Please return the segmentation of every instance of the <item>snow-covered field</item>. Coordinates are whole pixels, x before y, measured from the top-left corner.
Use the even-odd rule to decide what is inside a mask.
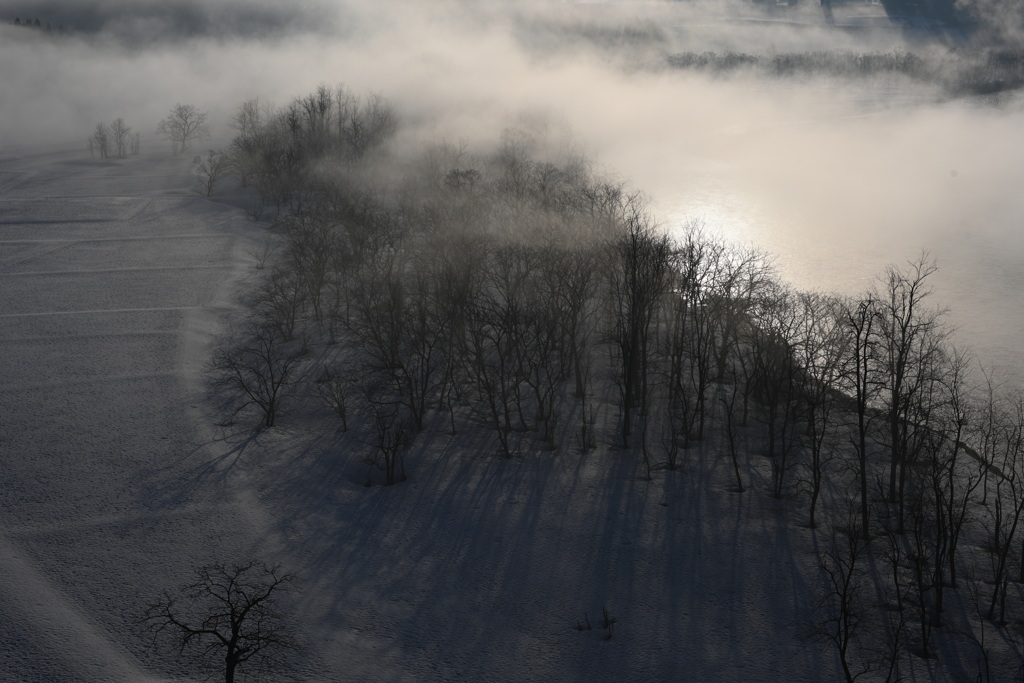
[[[136,623],[142,601],[180,583],[191,564],[258,548],[262,536],[219,479],[201,474],[217,452],[203,432],[200,373],[206,356],[207,333],[216,327],[218,303],[243,267],[243,239],[257,228],[238,210],[201,199],[188,190],[188,161],[161,151],[119,161],[92,161],[81,149],[53,146],[0,152],[0,348],[4,371],[0,377],[0,643],[0,681],[137,681],[154,671],[142,657]]]
[[[281,563],[301,577],[292,618],[308,648],[297,665],[298,680],[753,680],[814,680],[832,664],[799,644],[811,535],[789,537],[756,495],[743,499],[683,472],[644,483],[630,455],[539,452],[505,464],[486,453],[448,452],[444,433],[433,434],[424,456],[410,461],[410,482],[393,488],[362,487],[360,453],[338,453],[324,421],[282,420],[282,426],[254,437],[241,422],[225,434],[204,400],[203,370],[211,335],[222,325],[239,282],[252,267],[247,251],[263,229],[240,210],[190,192],[187,159],[156,150],[121,161],[94,161],[78,149],[55,146],[7,151],[0,160],[0,343],[5,370],[0,380],[2,470],[0,580],[0,679],[14,681],[139,681],[158,674],[136,624],[144,602],[183,582],[196,564],[258,557]],[[605,642],[599,624],[603,606],[619,619],[615,637]],[[575,630],[587,613],[595,631]]]
[[[637,455],[611,448],[615,414],[598,417],[609,428],[592,453],[533,449],[527,435],[520,457],[504,462],[482,435],[477,449],[455,448],[443,422],[428,428],[407,461],[409,481],[393,487],[363,486],[368,472],[359,440],[322,411],[292,410],[273,429],[256,432],[244,416],[227,426],[209,398],[203,371],[217,334],[224,331],[246,282],[257,275],[250,252],[267,230],[236,205],[202,197],[191,191],[188,160],[152,146],[140,156],[116,161],[93,160],[72,145],[8,150],[0,153],[0,506],[0,681],[166,681],[181,670],[147,650],[138,621],[146,601],[184,582],[197,565],[257,558],[281,564],[300,578],[284,604],[304,650],[273,681],[823,681],[841,676],[834,654],[805,640],[821,585],[814,553],[826,536],[804,527],[804,499],[773,501],[756,457],[744,460],[748,492],[733,493],[731,465],[711,440],[688,451],[683,468],[644,480]],[[977,669],[969,655],[936,679],[967,680]],[[612,640],[600,626],[603,607],[618,620]],[[929,680],[926,661],[915,674]],[[577,630],[587,616],[594,630]]]

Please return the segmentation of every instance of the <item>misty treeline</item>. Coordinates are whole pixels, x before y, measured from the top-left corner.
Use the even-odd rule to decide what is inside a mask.
[[[600,444],[635,460],[643,475],[702,466],[688,457],[705,443],[722,456],[737,495],[756,487],[803,508],[802,523],[827,530],[820,545],[821,591],[813,635],[834,647],[849,681],[868,669],[894,681],[906,656],[938,657],[934,632],[945,627],[945,648],[958,637],[987,659],[984,628],[1021,644],[1024,637],[1012,615],[1024,605],[1024,394],[1003,387],[954,344],[944,311],[932,301],[930,283],[937,266],[927,255],[883,271],[860,296],[798,291],[780,279],[766,253],[729,243],[695,222],[667,232],[659,228],[640,195],[594,172],[584,158],[546,142],[543,126],[508,127],[492,149],[472,154],[465,145],[435,144],[414,154],[389,148],[400,128],[397,114],[385,98],[323,87],[276,110],[254,100],[243,104],[233,121],[238,134],[224,154],[242,183],[256,188],[264,211],[277,212],[267,243],[252,255],[265,274],[251,298],[251,316],[211,362],[214,376],[241,408],[254,405],[264,426],[273,426],[285,407],[318,404],[337,418],[342,441],[384,472],[384,484],[400,482],[422,434],[448,432],[456,446],[509,458],[531,452],[588,452]]]
[[[375,93],[362,98],[343,86],[331,88],[321,84],[313,94],[295,100],[281,110],[274,110],[267,104],[256,99],[245,102],[233,118],[232,125],[237,133],[226,152],[243,186],[254,185],[263,204],[277,208],[300,208],[306,196],[319,198],[330,193],[329,186],[336,182],[330,168],[320,168],[324,165],[336,165],[339,177],[353,174],[357,169],[351,168],[370,152],[385,143],[397,130],[397,118],[393,107],[381,96]]]
[[[673,68],[698,71],[720,76],[753,73],[760,77],[782,78],[825,77],[848,79],[870,79],[897,77],[939,87],[951,95],[989,94],[1018,89],[1024,85],[1024,49],[979,49],[950,50],[942,55],[929,54],[921,55],[901,50],[885,52],[809,51],[763,55],[738,52],[686,52],[669,55],[666,62]]]
[[[133,132],[122,117],[117,117],[109,124],[102,122],[98,123],[87,140],[87,144],[91,157],[103,159],[112,158],[124,158],[131,154],[139,154],[141,145],[139,132]]]
[[[31,19],[27,18],[23,20],[20,16],[16,16],[13,20],[9,22],[12,26],[22,27],[42,31],[47,33],[51,33],[55,31],[58,33],[64,33],[68,30],[63,26],[59,26],[55,29],[49,21],[43,22],[37,17]]]

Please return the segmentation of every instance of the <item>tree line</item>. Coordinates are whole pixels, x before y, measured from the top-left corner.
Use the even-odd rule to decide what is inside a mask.
[[[793,78],[822,77],[855,80],[886,78],[904,79],[909,83],[938,86],[951,96],[989,95],[1017,90],[1024,84],[1024,52],[1016,39],[1003,47],[962,47],[943,54],[920,54],[898,50],[882,52],[822,51],[787,52],[764,55],[736,52],[686,52],[671,54],[665,58],[668,68],[704,73],[717,77],[753,75],[759,78],[789,79]],[[1013,33],[1003,28],[1007,36]]]
[[[1001,386],[954,343],[945,310],[933,302],[931,284],[937,265],[927,254],[884,270],[864,292],[853,296],[796,290],[781,279],[765,252],[733,245],[695,222],[671,231],[660,230],[641,195],[594,172],[585,157],[553,151],[536,129],[508,128],[493,149],[472,154],[464,145],[433,144],[396,172],[389,146],[400,119],[387,99],[324,87],[275,110],[255,99],[242,105],[233,122],[238,135],[223,153],[226,163],[276,214],[269,242],[256,261],[267,271],[251,301],[252,314],[234,342],[221,348],[210,369],[240,410],[254,407],[265,427],[274,426],[285,403],[305,393],[364,436],[365,457],[391,485],[406,478],[405,460],[423,431],[441,429],[471,436],[486,430],[500,458],[538,450],[589,450],[603,442],[635,457],[645,475],[687,467],[693,445],[710,440],[728,458],[737,493],[750,490],[750,472],[764,462],[769,495],[802,501],[808,527],[820,527],[823,496],[828,540],[820,553],[821,595],[814,635],[833,647],[849,681],[870,670],[896,680],[902,656],[934,657],[933,630],[943,626],[949,590],[978,606],[978,616],[1006,633],[1024,575],[1024,397]],[[966,529],[983,538],[984,550],[960,550]],[[886,611],[866,598],[869,592],[882,595]]]
[[[172,153],[176,155],[188,150],[192,143],[208,138],[210,134],[206,122],[208,114],[194,105],[177,103],[171,109],[167,116],[157,124],[157,133],[172,144]],[[86,141],[91,158],[125,158],[129,154],[138,155],[141,148],[141,135],[127,124],[123,117],[117,117],[110,124],[98,122]],[[207,157],[196,156],[193,162],[193,171],[197,181],[197,189],[208,195],[212,193],[217,180],[227,170],[226,155],[211,150]]]
[[[97,124],[87,141],[87,145],[91,157],[103,159],[112,158],[126,158],[130,152],[133,155],[140,153],[141,141],[139,132],[133,132],[122,117],[117,117],[109,124],[101,122]]]
[[[43,31],[47,33],[52,33],[63,34],[69,31],[62,25],[54,28],[49,21],[43,22],[37,17],[33,19],[27,18],[23,21],[19,15],[9,23],[14,26],[21,27]]]

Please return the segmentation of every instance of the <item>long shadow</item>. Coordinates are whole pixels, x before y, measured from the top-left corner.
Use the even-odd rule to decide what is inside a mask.
[[[367,434],[336,433],[314,420],[281,430],[225,434],[182,458],[195,463],[178,489],[243,480],[267,509],[272,533],[285,541],[281,555],[302,578],[302,592],[294,597],[304,634],[329,634],[330,646],[322,649],[328,670],[346,670],[354,680],[399,680],[415,671],[420,677],[477,680],[609,680],[618,675],[634,680],[684,680],[694,671],[752,675],[755,664],[784,678],[805,664],[829,670],[815,655],[765,652],[755,629],[796,621],[798,595],[808,595],[796,543],[783,512],[765,512],[756,491],[734,494],[731,464],[710,442],[695,444],[678,471],[657,471],[651,482],[644,479],[639,453],[601,447],[591,452],[546,450],[532,433],[517,434],[519,458],[500,459],[493,434],[470,427],[455,438],[433,425],[419,435],[406,461],[409,479],[393,486],[365,486]],[[617,619],[612,640],[600,623],[604,607]],[[593,630],[577,631],[586,614]],[[766,549],[761,557],[752,553],[750,545]]]

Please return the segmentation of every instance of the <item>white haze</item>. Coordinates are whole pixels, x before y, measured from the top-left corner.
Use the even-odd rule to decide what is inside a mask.
[[[948,48],[906,40],[884,25],[875,32],[827,30],[815,8],[809,6],[781,21],[745,3],[549,3],[457,2],[155,3],[123,0],[102,3],[89,31],[55,37],[0,25],[0,151],[46,142],[84,143],[93,125],[120,116],[147,136],[174,102],[189,102],[209,111],[217,145],[229,137],[228,119],[241,101],[254,97],[281,104],[318,86],[344,83],[356,93],[378,92],[393,101],[404,123],[401,146],[421,141],[488,141],[523,114],[546,117],[573,136],[557,143],[575,145],[607,171],[649,194],[658,219],[670,229],[688,220],[702,219],[708,228],[776,254],[785,277],[800,287],[858,291],[883,267],[931,249],[940,262],[937,297],[949,303],[959,325],[987,327],[990,332],[961,334],[989,362],[1018,365],[1006,350],[1024,331],[1024,319],[1006,299],[1017,293],[1014,269],[1024,255],[1024,240],[1017,235],[1024,213],[1019,184],[1024,174],[1024,111],[1020,97],[1005,97],[998,104],[946,99],[926,86],[897,81],[871,83],[764,81],[736,76],[721,81],[663,67],[666,53],[730,49],[756,54],[806,50],[913,51],[934,56]],[[0,20],[29,5],[68,18],[78,3],[22,3],[0,0]],[[602,50],[594,41],[622,39],[626,27],[649,36],[647,43]],[[140,27],[147,40],[132,40],[128,27]]]

